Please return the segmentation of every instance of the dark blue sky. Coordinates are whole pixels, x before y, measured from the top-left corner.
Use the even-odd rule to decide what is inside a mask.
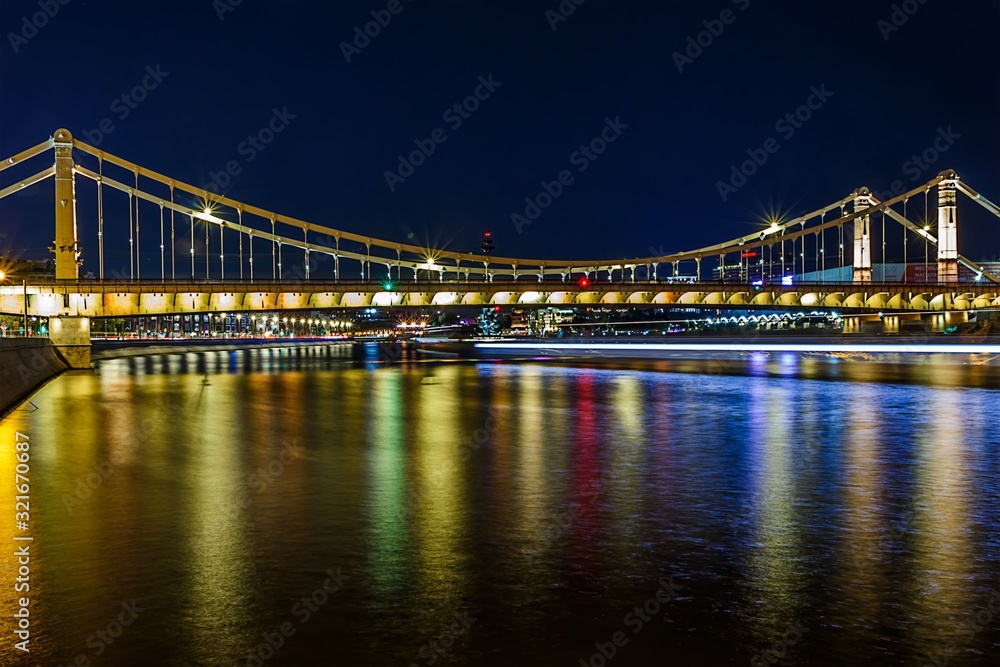
[[[402,9],[348,64],[341,48],[388,0],[307,2],[245,0],[219,18],[220,0],[157,2],[72,0],[25,42],[23,18],[39,11],[39,3],[4,0],[0,7],[0,156],[14,154],[66,126],[80,139],[107,118],[116,126],[99,147],[176,178],[204,186],[232,160],[242,169],[227,189],[233,198],[345,230],[459,250],[475,249],[484,230],[493,230],[498,254],[559,257],[634,256],[704,245],[747,232],[766,209],[796,214],[840,198],[862,184],[883,191],[896,179],[911,187],[950,167],[987,196],[1000,201],[1000,2],[928,0],[891,33],[878,25],[894,13],[891,2],[782,2],[758,0],[680,2],[587,0],[553,30],[545,11],[559,9],[560,0],[449,1],[399,0]],[[52,187],[0,201],[0,226],[39,257],[50,240]],[[972,256],[995,255],[996,223],[964,206],[961,249]],[[540,216],[519,234],[510,217],[565,169],[574,179]],[[384,173],[440,127],[448,139],[392,192]],[[724,202],[717,183],[771,137],[780,148]],[[628,127],[582,173],[572,154],[617,118]],[[478,78],[491,76],[500,84],[455,130],[442,114],[477,90]],[[259,153],[239,144],[271,122],[274,108],[295,116]],[[833,93],[793,132],[775,123],[808,101],[813,86]],[[706,29],[705,20],[722,32],[679,73],[673,56]],[[168,73],[132,110],[114,101],[147,78],[147,66]],[[951,128],[947,151],[925,169],[905,164]],[[96,262],[93,211],[81,202],[80,221],[89,269]],[[127,261],[127,246],[108,254]],[[727,9],[729,24],[713,23]]]

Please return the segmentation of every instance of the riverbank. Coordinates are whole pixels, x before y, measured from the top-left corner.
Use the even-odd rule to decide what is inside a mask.
[[[69,364],[61,357],[47,338],[0,338],[0,419],[5,416],[45,384],[70,368]]]

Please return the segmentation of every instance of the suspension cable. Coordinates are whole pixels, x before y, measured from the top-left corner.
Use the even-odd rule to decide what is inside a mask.
[[[135,198],[135,252],[136,256],[135,273],[136,280],[141,280],[140,251],[140,241],[139,210],[139,204],[140,198],[138,194]],[[139,192],[138,177],[139,179],[138,169],[135,172],[135,179],[136,185],[135,190],[137,194]]]
[[[133,198],[133,193],[130,189],[129,196],[129,200],[128,204],[129,208],[129,220],[130,242],[129,250],[130,254],[130,279],[135,280],[135,244],[134,233],[133,210],[132,200]]]
[[[194,214],[189,212],[190,230],[190,247],[189,252],[191,264],[191,275],[192,281],[195,277],[195,254],[194,231]]]
[[[906,225],[901,225],[903,229],[903,250],[904,268],[903,283],[907,282],[908,263],[907,256],[907,244],[908,246],[907,229],[908,229]],[[903,202],[903,215],[904,219],[907,219],[907,205],[908,197]]]
[[[219,226],[220,232],[220,271],[221,279],[224,280],[225,279],[224,270],[224,233],[225,225],[224,223]]]
[[[241,207],[237,209],[238,216],[239,234],[238,233],[239,240],[239,277],[242,282],[243,278],[243,236],[242,213],[242,209]]]
[[[171,270],[172,280],[176,279],[175,265],[176,261],[175,248],[175,211],[171,205]],[[174,186],[172,182],[170,185],[170,193],[171,203],[173,206],[174,200]]]
[[[104,237],[103,228],[104,224],[103,209],[103,157],[99,155],[99,174],[97,199],[98,201],[98,237],[99,241],[98,245],[99,253],[99,277],[102,282],[104,279]]]
[[[885,231],[886,229],[885,212],[881,211],[882,231],[882,270],[883,278],[882,282],[885,282],[885,275],[886,253],[886,235]]]
[[[165,281],[165,257],[164,253],[165,249],[164,238],[164,209],[161,201],[160,208],[160,243],[161,265],[161,282]]]
[[[206,281],[210,280],[210,256],[209,252],[210,242],[210,226],[207,220],[204,222],[205,232],[205,238],[206,276],[205,274]]]

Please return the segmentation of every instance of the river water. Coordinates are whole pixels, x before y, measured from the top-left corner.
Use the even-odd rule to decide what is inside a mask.
[[[1000,380],[981,368],[880,366],[870,363],[770,357],[716,365],[708,361],[592,367],[534,363],[360,363],[336,347],[317,350],[224,352],[115,360],[53,381],[0,423],[0,463],[8,554],[0,559],[4,665],[567,665],[996,665],[1000,653]],[[13,550],[30,543],[30,654],[15,650],[17,561]],[[24,532],[14,524],[15,433],[30,437],[30,527]]]

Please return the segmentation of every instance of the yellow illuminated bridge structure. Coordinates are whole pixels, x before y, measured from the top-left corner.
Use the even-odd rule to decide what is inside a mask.
[[[1,161],[0,172],[15,168],[25,174],[0,190],[0,200],[50,178],[55,182],[54,279],[24,281],[12,274],[0,278],[0,312],[15,315],[80,318],[225,312],[381,307],[536,306],[641,306],[729,308],[765,307],[830,308],[847,311],[956,312],[1000,306],[1000,279],[958,252],[957,196],[959,192],[1000,218],[1000,208],[964,183],[954,171],[945,171],[920,186],[881,201],[864,187],[826,206],[790,220],[775,220],[758,232],[705,247],[651,257],[571,260],[516,258],[434,249],[380,239],[276,213],[171,178],[74,139],[69,131],[60,128],[46,141]],[[872,258],[880,249],[884,264],[889,222],[906,249],[908,240],[919,239],[922,252],[909,260],[930,262],[936,270],[937,282],[905,283],[874,282]],[[96,276],[81,279],[82,252],[78,231],[81,223],[97,228]],[[128,205],[128,233],[105,234],[105,202],[113,192],[116,206]],[[105,276],[105,244],[129,250],[128,274]],[[790,285],[783,277],[804,271],[808,259],[818,277],[839,266],[844,269],[836,282],[807,278]],[[77,201],[77,187],[95,186],[97,207],[83,212]],[[315,253],[332,263],[333,279],[309,276]],[[930,224],[927,200],[934,191],[937,222]],[[35,174],[26,166],[47,156],[52,160]],[[158,270],[150,271],[150,250],[159,250]],[[726,268],[739,265],[741,279],[729,280]],[[871,242],[881,223],[881,249]],[[958,281],[962,266],[972,280]],[[923,215],[912,221],[910,211],[920,211]],[[126,219],[118,210],[113,220]]]

